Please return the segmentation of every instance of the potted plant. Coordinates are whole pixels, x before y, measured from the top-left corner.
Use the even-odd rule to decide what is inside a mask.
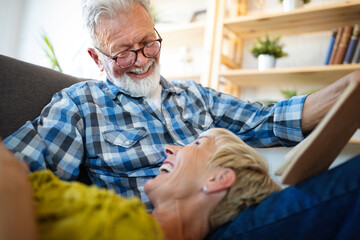
[[[309,3],[312,0],[280,0],[281,4],[282,2],[284,12],[292,11],[293,10],[297,8],[301,7],[305,4]]]
[[[258,70],[262,71],[271,68],[275,67],[276,59],[279,58],[284,57],[289,55],[283,51],[283,45],[280,44],[280,36],[274,37],[276,38],[271,39],[268,34],[267,34],[264,39],[258,38],[256,43],[250,48],[250,50],[254,57],[258,58]]]

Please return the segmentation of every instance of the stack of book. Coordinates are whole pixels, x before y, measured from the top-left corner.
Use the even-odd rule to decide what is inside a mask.
[[[358,23],[353,26],[344,26],[337,29],[333,29],[327,56],[325,61],[325,65],[338,64],[356,64],[360,63],[360,45],[359,36],[360,28]]]

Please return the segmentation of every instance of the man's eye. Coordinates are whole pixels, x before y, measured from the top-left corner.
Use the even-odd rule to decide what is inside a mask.
[[[131,52],[129,51],[125,51],[120,53],[116,56],[119,58],[124,58],[128,57]]]
[[[144,46],[149,47],[151,47],[154,43],[156,41],[150,41],[152,42],[148,42],[144,44]]]
[[[196,140],[194,143],[194,144],[199,145],[200,145],[200,141]]]

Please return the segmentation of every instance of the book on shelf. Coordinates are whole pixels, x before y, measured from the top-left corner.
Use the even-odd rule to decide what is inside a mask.
[[[337,34],[335,40],[332,50],[329,62],[329,64],[334,64],[334,59],[339,45],[340,39],[342,35],[342,33],[344,29],[344,27],[339,27],[337,30]]]
[[[324,65],[329,65],[332,51],[333,51],[333,49],[335,41],[338,31],[337,29],[333,29],[332,32],[330,40],[330,42],[327,54]]]
[[[359,63],[360,57],[360,41],[358,41],[357,45],[354,51],[354,54],[352,60],[353,65],[354,63]]]
[[[353,57],[355,50],[356,49],[359,38],[359,25],[357,24],[355,24],[353,28],[352,34],[348,45],[346,53],[344,59],[343,64],[347,64],[352,62]]]
[[[353,26],[345,26],[341,35],[339,42],[339,44],[336,51],[333,64],[342,64],[344,60],[344,59],[350,40],[352,34]]]
[[[348,86],[328,113],[308,137],[292,149],[285,157],[285,162],[280,168],[276,170],[275,174],[281,176],[281,183],[289,185],[294,185],[320,173],[327,170],[350,139],[360,126],[360,111],[357,110],[360,102],[360,83],[353,82]]]

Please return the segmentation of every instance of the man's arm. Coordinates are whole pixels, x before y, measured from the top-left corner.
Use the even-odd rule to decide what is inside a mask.
[[[62,91],[54,95],[51,102],[45,107],[38,118],[31,122],[29,121],[17,131],[4,140],[3,143],[6,147],[14,152],[15,156],[28,164],[31,171],[36,171],[46,169],[52,170],[55,174],[65,180],[75,180],[77,176],[78,170],[84,156],[83,135],[83,124],[79,109],[72,99],[66,91]]]
[[[360,69],[347,75],[325,88],[319,91],[308,96],[305,101],[304,104],[302,116],[302,125],[301,123],[302,131],[305,133],[309,132],[317,126],[317,125],[323,118],[338,99],[338,98],[343,92],[346,87],[353,81],[360,82]]]
[[[4,147],[0,140],[0,239],[6,239],[13,240],[17,239],[30,240],[38,238],[34,206],[33,205],[32,192],[30,184],[27,178],[27,167],[16,158]]]

